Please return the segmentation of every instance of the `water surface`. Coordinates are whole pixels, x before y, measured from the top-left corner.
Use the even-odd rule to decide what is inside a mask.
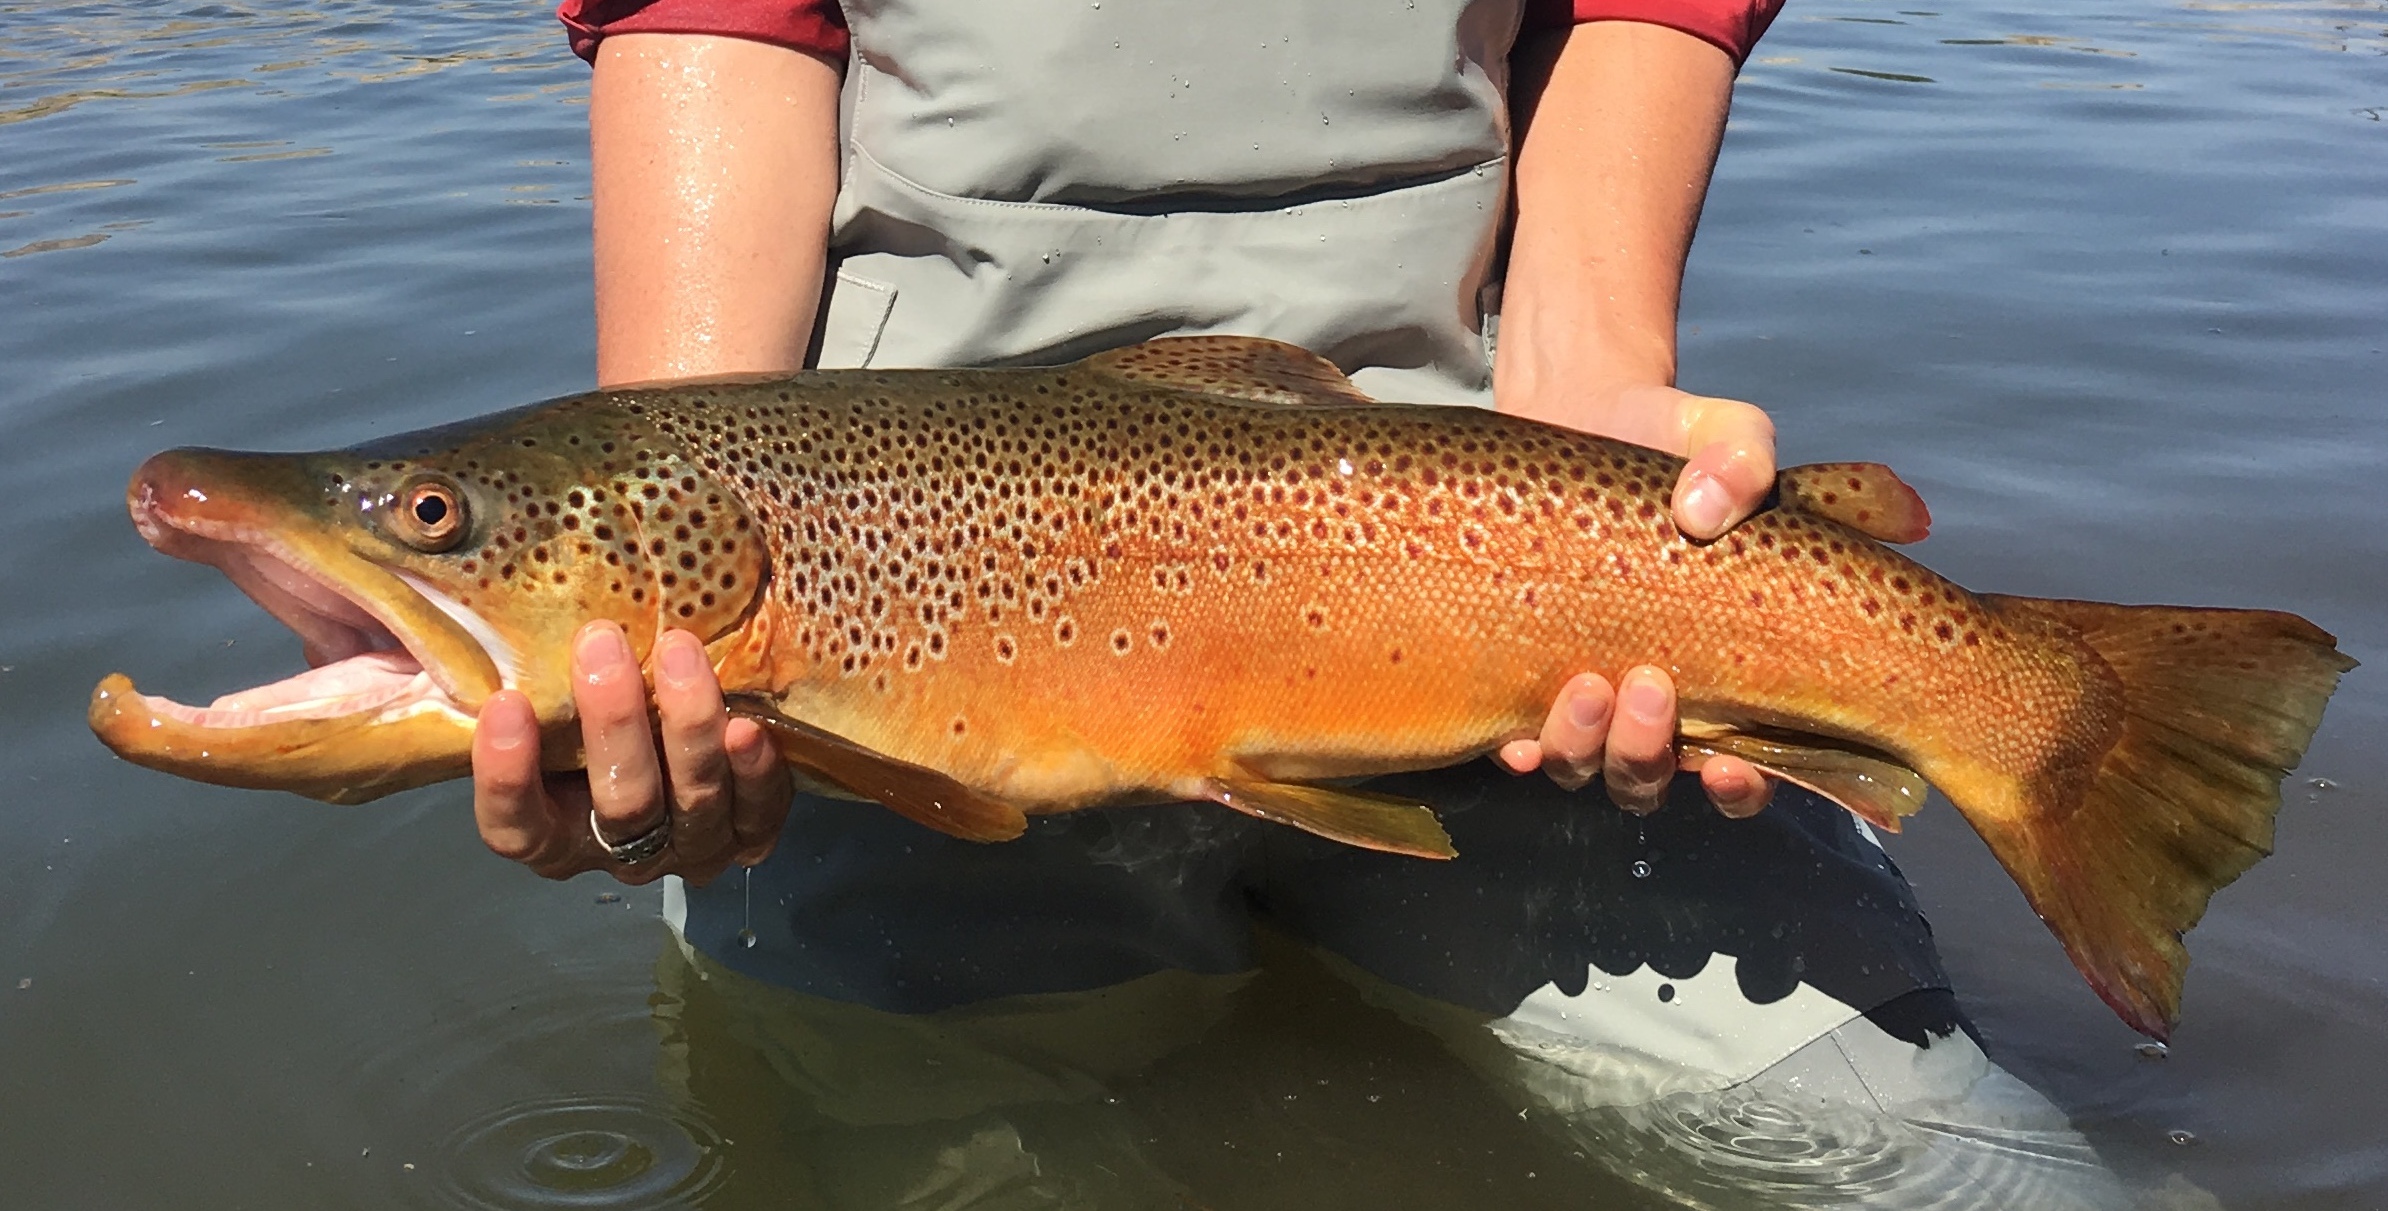
[[[480,851],[462,792],[440,787],[352,810],[190,785],[115,763],[82,728],[84,695],[115,668],[189,700],[295,665],[295,643],[213,572],[150,554],[124,521],[119,485],[157,447],[335,445],[584,388],[590,377],[583,68],[538,4],[353,2],[300,5],[0,5],[0,736],[0,1176],[27,1207],[790,1205],[835,1177],[797,1171],[776,1141],[790,1113],[769,1079],[707,1104],[679,1097],[671,1032],[695,1035],[708,1009],[667,960],[653,892],[542,882]],[[2149,1059],[2086,991],[1972,835],[1940,809],[1891,844],[1928,905],[1962,995],[2002,1062],[2056,1098],[2128,1178],[2242,1207],[2371,1207],[2388,1200],[2388,943],[2387,690],[2388,482],[2388,6],[2376,2],[1984,4],[1929,10],[1856,0],[1798,0],[1748,67],[1687,290],[1684,384],[1772,407],[1790,459],[1882,458],[1922,488],[1940,523],[1921,556],[1965,584],[2008,592],[2288,608],[2318,620],[2360,659],[2290,790],[2276,855],[2219,897],[2194,938],[2186,1020],[2167,1059]],[[1198,1043],[1108,1090],[1156,1163],[1215,1207],[1638,1205],[1420,1036],[1291,956]]]

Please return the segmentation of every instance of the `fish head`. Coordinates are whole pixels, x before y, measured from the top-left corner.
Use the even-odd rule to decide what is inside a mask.
[[[92,698],[90,722],[101,739],[127,760],[210,783],[287,790],[332,802],[357,802],[469,772],[472,734],[480,707],[501,688],[524,692],[539,718],[548,768],[577,768],[580,757],[569,666],[571,640],[583,623],[606,618],[621,625],[641,662],[666,627],[688,628],[709,641],[732,631],[759,601],[768,568],[759,531],[733,496],[709,480],[645,419],[645,405],[599,394],[331,452],[274,455],[182,448],[150,457],[131,478],[127,504],[139,533],[162,553],[213,565],[299,636],[310,671],[193,707],[139,692],[120,674],[103,681]]]

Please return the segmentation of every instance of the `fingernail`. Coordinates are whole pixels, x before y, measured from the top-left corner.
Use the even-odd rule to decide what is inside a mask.
[[[667,678],[676,684],[684,685],[699,678],[704,668],[699,645],[691,638],[684,638],[677,635],[667,635],[661,642],[663,649],[661,660],[662,669]]]
[[[611,624],[599,623],[584,627],[575,651],[576,661],[583,675],[592,680],[597,680],[616,671],[631,661],[631,655],[627,643],[619,628]]]
[[[1568,717],[1574,725],[1583,728],[1591,728],[1603,723],[1609,716],[1610,704],[1607,696],[1595,694],[1588,691],[1579,691],[1570,695],[1568,702]]]
[[[1686,475],[1675,511],[1678,527],[1692,537],[1705,539],[1717,537],[1726,527],[1731,511],[1731,505],[1723,484],[1707,472],[1697,471]]]
[[[1517,740],[1504,745],[1498,752],[1499,763],[1512,774],[1531,773],[1541,765],[1542,753],[1538,743],[1528,740]]]
[[[480,724],[484,736],[491,748],[500,751],[511,751],[524,745],[534,733],[531,720],[510,701],[495,704],[484,715]]]
[[[744,777],[754,777],[763,773],[767,767],[772,750],[770,745],[755,736],[728,739],[725,743],[728,759],[735,773]]]
[[[1643,723],[1664,723],[1672,712],[1671,694],[1663,687],[1646,676],[1631,676],[1621,696],[1623,709],[1636,720]]]

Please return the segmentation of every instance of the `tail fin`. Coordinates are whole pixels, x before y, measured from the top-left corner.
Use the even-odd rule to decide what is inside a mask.
[[[2187,958],[2180,936],[2200,919],[2212,894],[2270,852],[2282,777],[2300,761],[2341,675],[2357,663],[2336,651],[2334,637],[2296,616],[2275,612],[2140,606],[1992,596],[1994,607],[2051,617],[2078,632],[2122,681],[2125,718],[2119,736],[2099,760],[2076,804],[2025,801],[2028,811],[2000,819],[1969,818],[2103,1000],[2141,1033],[2164,1039],[2177,1020]]]

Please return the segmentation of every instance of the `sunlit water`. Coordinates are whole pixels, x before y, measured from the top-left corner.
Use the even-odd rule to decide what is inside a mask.
[[[119,667],[188,700],[292,667],[295,645],[214,573],[150,554],[124,521],[119,486],[140,457],[162,446],[337,444],[582,388],[589,379],[583,69],[538,5],[357,3],[246,7],[0,5],[0,959],[0,1202],[31,1207],[781,1207],[871,1185],[794,1158],[795,1097],[765,1071],[726,1087],[700,1070],[742,1055],[667,948],[652,893],[544,883],[481,852],[454,787],[347,810],[186,784],[117,764],[82,729],[88,687]],[[2071,1111],[2112,1166],[2141,1187],[2210,1191],[2232,1207],[2366,1207],[2387,1200],[2388,842],[2388,608],[2388,5],[2312,1],[1899,8],[1863,0],[1796,0],[1746,72],[1686,298],[1685,384],[1774,408],[1788,457],[1890,460],[1927,494],[1940,524],[1923,557],[1967,585],[2013,592],[2289,608],[2320,621],[2360,659],[2289,793],[2277,854],[2220,897],[2196,935],[2185,1026],[2156,1059],[2098,1005],[1954,814],[1933,810],[1893,846],[1927,902],[1963,996],[2003,1063]],[[1204,1206],[1633,1206],[1639,1198],[1418,1035],[1306,963],[1288,958],[1202,1040],[1120,1080],[1084,1121],[1088,1138],[1117,1134]],[[1686,1148],[1850,1150],[1822,1126],[1747,1106],[1677,1127]],[[947,1149],[954,1177],[921,1197],[965,1195],[985,1132]]]

